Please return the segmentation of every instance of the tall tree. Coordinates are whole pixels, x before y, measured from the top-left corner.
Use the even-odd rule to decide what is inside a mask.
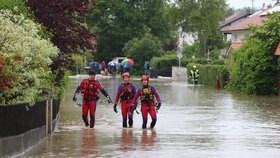
[[[52,66],[52,71],[57,75],[56,84],[60,84],[60,82],[64,75],[65,70],[70,68],[73,64],[72,60],[68,54],[78,52],[82,49],[86,50],[84,49],[95,51],[94,46],[97,40],[95,35],[94,35],[88,30],[85,22],[86,20],[85,16],[88,12],[88,7],[91,0],[50,0],[46,1],[30,0],[26,0],[26,4],[30,7],[39,23],[46,27],[47,31],[51,32],[53,35],[51,40],[60,50],[59,56],[55,60]]]
[[[175,16],[179,17],[179,21],[178,24],[183,26],[183,30],[186,32],[192,32],[197,33],[199,41],[200,41],[200,51],[203,56],[206,53],[206,49],[212,47],[217,44],[217,41],[222,38],[221,32],[219,31],[220,25],[220,21],[224,20],[225,14],[225,10],[227,6],[225,2],[225,0],[210,0],[212,1],[206,0],[177,0],[176,3],[176,7],[178,8],[176,13]]]
[[[1,0],[0,3],[0,10],[5,9],[7,9],[13,11],[14,14],[16,11],[17,15],[18,13],[22,14],[26,17],[31,16],[31,15],[28,11],[28,10],[23,1],[24,0]]]
[[[165,16],[165,10],[166,5],[165,0],[135,0],[131,1],[117,0],[111,1],[103,0],[99,0],[93,5],[88,18],[88,22],[90,29],[98,35],[99,40],[97,46],[97,52],[103,52],[96,55],[99,59],[104,58],[108,60],[116,56],[123,56],[122,48],[124,47],[125,43],[134,38],[141,38],[146,34],[144,33],[149,33],[162,39],[167,39],[171,37],[170,31],[172,27],[170,23],[166,20]]]
[[[85,24],[85,15],[88,11],[89,0],[70,1],[68,0],[53,0],[45,1],[31,0],[27,0],[25,4],[30,7],[39,23],[46,27],[48,31],[49,31],[53,34],[52,41],[63,53],[72,53],[77,51],[80,49],[85,49],[94,50],[94,45],[96,41],[96,37],[88,30]]]

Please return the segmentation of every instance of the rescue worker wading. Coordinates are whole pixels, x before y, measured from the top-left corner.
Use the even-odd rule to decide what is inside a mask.
[[[195,65],[194,65],[192,70],[190,70],[190,76],[189,77],[196,86],[198,83],[199,74],[199,70],[197,70]]]
[[[95,72],[93,71],[89,71],[89,75],[88,79],[84,79],[77,88],[73,98],[73,99],[75,102],[77,98],[77,94],[81,92],[83,96],[82,116],[82,118],[84,122],[86,127],[90,125],[90,129],[91,128],[93,128],[95,124],[95,114],[97,103],[97,102],[99,99],[99,94],[97,90],[100,90],[104,96],[106,96],[109,103],[113,102],[108,94],[98,81],[95,80]],[[90,124],[88,122],[88,111],[90,111]]]
[[[140,97],[141,103],[141,109],[143,121],[142,126],[143,129],[145,129],[147,124],[148,118],[148,113],[149,113],[152,119],[152,121],[150,125],[150,128],[154,128],[155,125],[157,120],[156,111],[160,109],[161,105],[161,100],[159,95],[156,90],[154,86],[152,86],[148,85],[149,79],[147,76],[143,75],[141,78],[141,82],[143,86],[140,88],[138,90],[134,98],[131,103],[131,107],[132,105],[135,110],[137,105],[134,105],[139,97]],[[158,104],[155,108],[154,97],[156,98]],[[156,108],[156,110],[154,109]]]
[[[120,98],[122,113],[123,123],[123,127],[127,127],[127,117],[128,119],[129,128],[133,126],[133,110],[130,109],[130,105],[131,101],[134,97],[136,93],[136,87],[130,81],[130,74],[127,72],[126,72],[122,74],[122,75],[124,82],[119,86],[117,94],[115,101],[114,108],[114,110],[117,114],[117,105]]]

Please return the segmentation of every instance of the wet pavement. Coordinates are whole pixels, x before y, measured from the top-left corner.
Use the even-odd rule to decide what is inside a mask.
[[[161,96],[162,102],[162,106],[157,114],[158,120],[155,129],[141,130],[142,119],[140,115],[134,114],[134,128],[122,129],[122,121],[119,104],[117,114],[113,112],[113,104],[108,104],[105,97],[101,93],[101,98],[98,103],[96,113],[96,125],[94,129],[84,128],[81,116],[81,108],[74,106],[72,99],[75,88],[82,79],[71,79],[64,99],[61,105],[61,117],[57,128],[55,132],[45,140],[41,142],[37,146],[25,153],[24,156],[39,157],[146,157],[184,157],[199,158],[203,157],[212,158],[223,157],[233,158],[237,157],[272,158],[280,158],[280,99],[277,97],[248,97],[242,96],[221,90],[218,92],[208,87],[191,85],[184,82],[173,82],[168,80],[154,81],[151,82],[157,89]],[[121,81],[117,79],[102,79],[101,83],[106,89],[113,99],[115,98],[117,89]],[[133,81],[137,86],[141,85],[139,79]],[[148,123],[152,120],[149,118]]]

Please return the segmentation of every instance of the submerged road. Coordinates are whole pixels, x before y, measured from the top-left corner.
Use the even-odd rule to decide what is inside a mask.
[[[24,156],[39,157],[134,157],[185,157],[200,158],[202,157],[213,158],[221,157],[226,158],[240,157],[265,158],[280,158],[280,99],[277,97],[247,97],[241,96],[224,91],[217,92],[209,87],[191,85],[183,82],[161,81],[152,81],[151,84],[155,85],[161,96],[162,102],[162,106],[157,115],[158,121],[154,130],[149,129],[145,130],[141,129],[142,120],[141,115],[134,114],[134,127],[130,129],[123,129],[122,126],[121,110],[118,104],[118,114],[113,112],[113,104],[108,104],[105,97],[101,95],[101,98],[97,105],[96,118],[96,125],[94,129],[85,128],[81,118],[81,108],[74,106],[72,101],[73,93],[77,85],[82,79],[71,79],[66,95],[61,104],[61,117],[57,128],[53,134],[33,148],[26,152]],[[114,101],[118,85],[122,82],[118,79],[103,79],[101,82]],[[140,87],[140,79],[134,79],[133,83]],[[149,117],[149,124],[151,120]]]

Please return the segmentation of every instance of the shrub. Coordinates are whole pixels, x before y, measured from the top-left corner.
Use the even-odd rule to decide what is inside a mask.
[[[172,66],[178,66],[178,59],[175,52],[173,51],[169,51],[171,52],[168,52],[164,55],[160,57],[153,57],[150,62],[151,66],[151,68],[157,71],[159,76],[164,76],[171,77],[172,75]],[[184,62],[182,65],[184,65],[185,66]]]
[[[252,31],[253,29],[254,35],[250,36],[247,42],[243,44],[241,48],[232,54],[233,58],[231,68],[230,70],[231,80],[229,88],[235,91],[250,95],[277,95],[278,93],[276,81],[277,67],[277,57],[273,56],[273,47],[277,44],[277,40],[280,36],[280,27],[279,23],[280,19],[280,12],[271,14],[262,26],[251,26]]]
[[[228,66],[224,65],[204,65],[191,63],[187,65],[188,74],[190,74],[190,70],[192,69],[193,65],[197,65],[196,66],[199,71],[200,76],[199,81],[200,84],[206,85],[211,87],[215,87],[216,85],[216,79],[219,79],[220,87],[220,88],[224,88],[227,84],[229,81],[229,70]]]
[[[276,94],[277,91],[276,86],[276,72],[277,62],[272,55],[269,55],[265,48],[261,45],[261,41],[257,39],[251,39],[242,45],[243,46],[232,54],[233,59],[230,70],[231,80],[229,88],[234,91],[240,92],[244,94],[252,95],[261,95]]]
[[[26,102],[33,102],[41,99],[50,91],[54,89],[52,81],[53,77],[49,67],[52,62],[52,58],[56,56],[58,52],[58,50],[49,40],[43,39],[39,36],[39,32],[41,29],[41,27],[32,21],[26,18],[22,15],[14,15],[11,11],[3,10],[0,13],[0,39],[1,43],[0,52],[1,57],[11,60],[13,64],[4,63],[7,68],[4,73],[9,75],[3,76],[3,70],[1,70],[2,77],[10,78],[12,77],[12,84],[9,91],[0,91],[0,104],[10,104]],[[15,72],[13,76],[11,74],[11,72]]]
[[[144,63],[145,61],[149,61],[152,57],[159,56],[163,53],[160,40],[156,37],[149,34],[147,34],[141,39],[139,39],[135,38],[130,41],[128,41],[125,45],[123,49],[123,52],[125,52],[125,55],[130,58],[133,59],[135,64],[134,65],[132,71],[132,73],[139,75],[143,73],[140,72],[144,72]]]

